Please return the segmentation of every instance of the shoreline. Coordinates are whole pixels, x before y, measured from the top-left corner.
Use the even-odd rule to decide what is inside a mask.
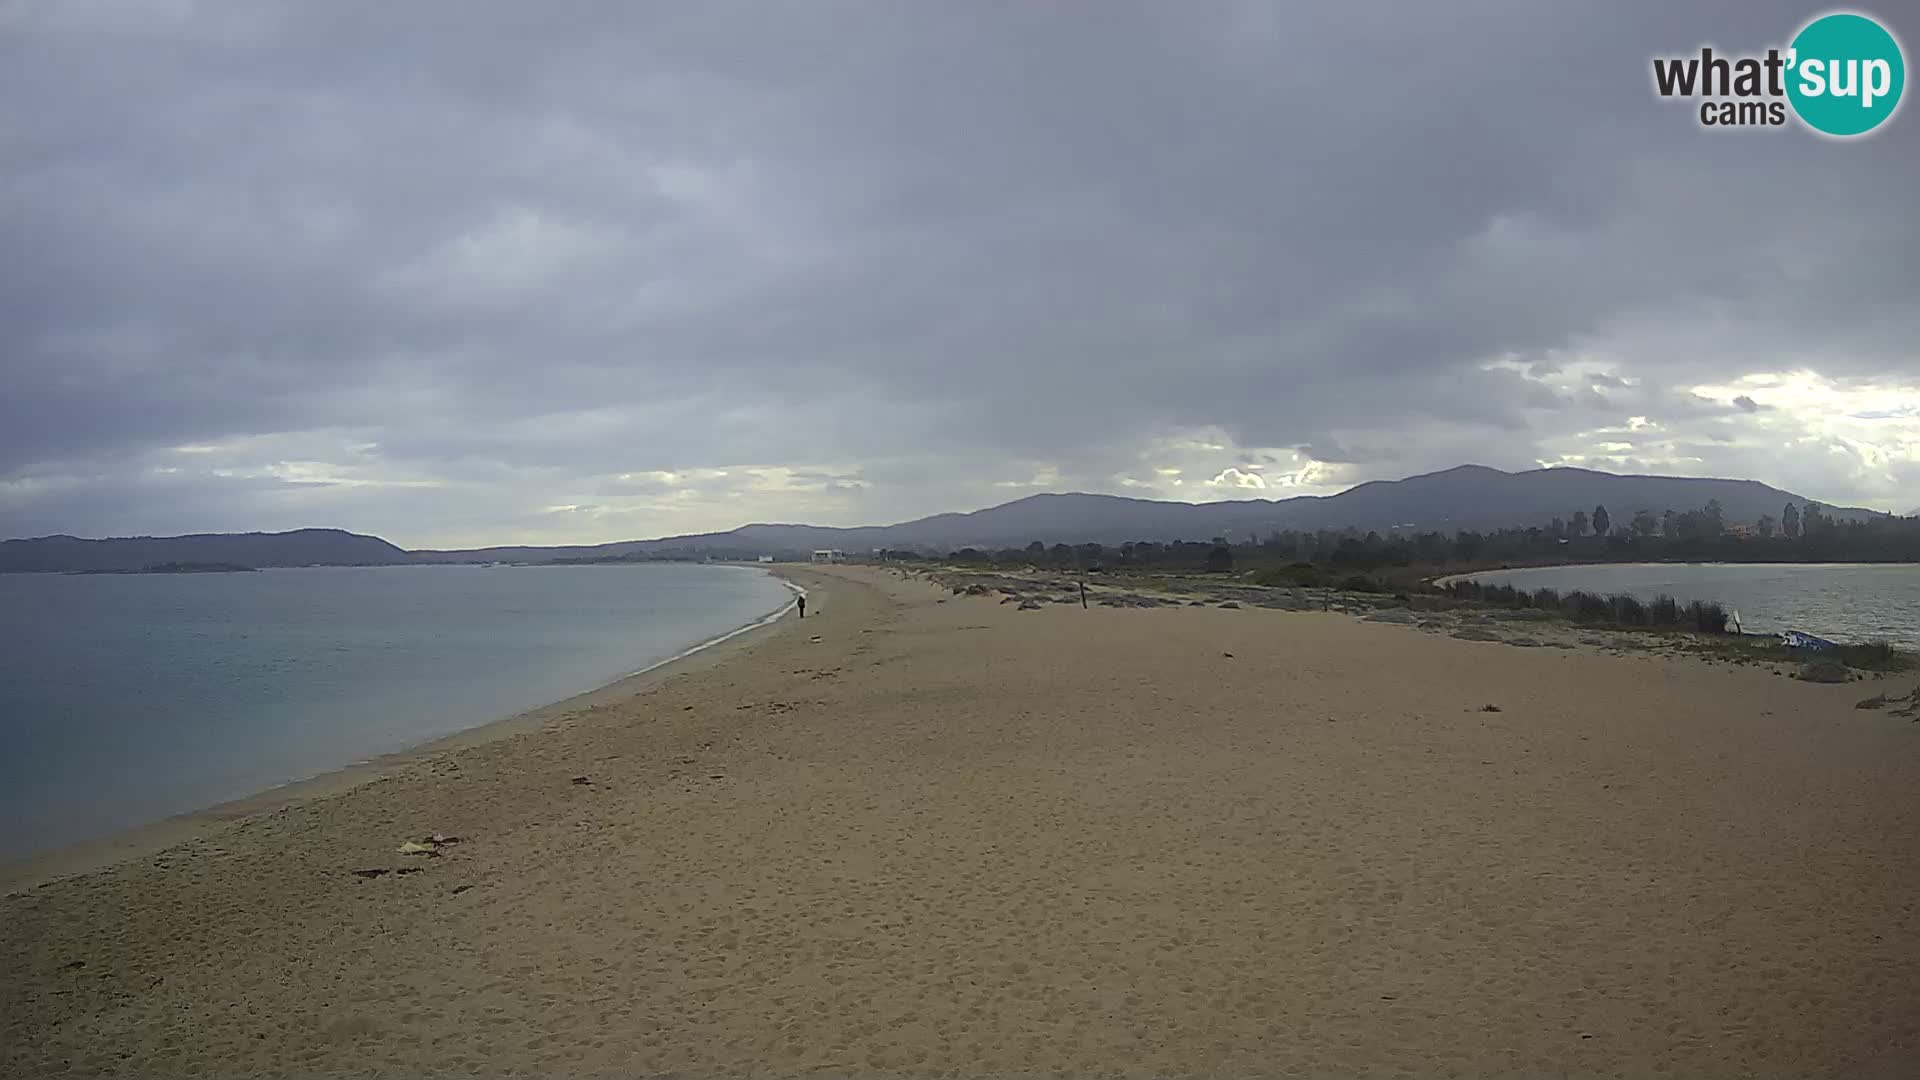
[[[760,568],[765,572],[779,580],[789,589],[792,595],[786,604],[764,616],[689,647],[661,660],[628,673],[607,686],[643,675],[722,644],[736,637],[777,622],[796,607],[797,601],[810,595],[804,587],[777,572]]]
[[[41,1076],[306,1075],[1390,1075],[1748,1076],[1911,1075],[1920,1064],[1920,975],[1899,947],[1920,932],[1919,730],[1904,709],[1855,705],[1869,688],[1781,679],[1763,669],[1586,646],[1524,649],[1336,613],[1243,607],[1023,605],[881,568],[793,570],[827,591],[801,631],[785,619],[637,677],[639,691],[559,715],[518,734],[427,756],[370,783],[219,826],[202,839],[0,901],[0,1074]]]
[[[714,662],[770,637],[796,608],[795,598],[812,595],[782,567],[750,566],[776,579],[790,591],[786,602],[772,612],[588,690],[424,742],[281,783],[248,794],[110,832],[106,836],[59,845],[50,850],[0,862],[0,896],[15,895],[61,879],[108,869],[122,862],[150,856],[182,843],[203,838],[208,832],[241,819],[352,790],[431,757],[533,731],[575,712],[626,700],[667,678],[702,668],[702,659]]]
[[[1431,584],[1438,586],[1483,575],[1532,571],[1586,570],[1613,567],[1648,568],[1698,566],[1774,568],[1845,569],[1908,566],[1920,567],[1920,563],[1908,561],[1850,562],[1810,562],[1698,560],[1669,560],[1665,561],[1643,561],[1547,563],[1518,566],[1495,567],[1450,574],[1430,579]]]

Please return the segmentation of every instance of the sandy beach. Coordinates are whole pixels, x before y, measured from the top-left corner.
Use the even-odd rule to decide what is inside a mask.
[[[1459,640],[1330,613],[1199,607],[1022,609],[878,569],[795,570],[814,596],[807,615],[521,724],[201,821],[164,850],[34,885],[0,899],[0,1076],[843,1075],[1887,1076],[1920,1074],[1920,723],[1853,706],[1873,685],[1818,685],[1685,659]],[[433,834],[460,838],[423,855],[395,849]]]

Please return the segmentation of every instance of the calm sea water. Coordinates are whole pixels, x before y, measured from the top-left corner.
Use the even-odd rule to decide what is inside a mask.
[[[445,736],[598,687],[780,609],[789,599],[787,587],[767,574],[741,567],[659,564],[638,566],[317,568],[186,575],[0,575],[0,858],[16,857],[241,796]]]
[[[1887,640],[1920,649],[1920,564],[1613,564],[1495,571],[1466,575],[1476,581],[1533,589],[1545,587],[1648,598],[1665,593],[1683,601],[1717,601],[1738,611],[1748,632],[1775,632],[1794,628],[1841,641]]]

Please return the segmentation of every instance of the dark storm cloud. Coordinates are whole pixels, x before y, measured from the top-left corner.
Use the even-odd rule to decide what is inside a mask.
[[[1789,4],[1600,6],[1582,12],[1494,2],[1348,14],[1263,5],[920,4],[478,5],[14,3],[0,6],[0,92],[14,107],[0,121],[0,247],[26,256],[0,260],[0,499],[10,533],[347,523],[419,541],[672,532],[771,517],[885,521],[994,501],[1019,484],[1117,490],[1254,463],[1319,486],[1476,460],[1514,467],[1599,454],[1692,472],[1710,442],[1735,473],[1770,469],[1777,429],[1679,431],[1739,414],[1770,423],[1815,399],[1729,385],[1750,374],[1809,371],[1864,393],[1915,369],[1913,117],[1868,141],[1840,146],[1793,131],[1704,133],[1683,105],[1652,98],[1645,73],[1652,54],[1779,44],[1810,12]],[[1910,423],[1859,460],[1808,476],[1829,499],[1886,497],[1920,440]]]

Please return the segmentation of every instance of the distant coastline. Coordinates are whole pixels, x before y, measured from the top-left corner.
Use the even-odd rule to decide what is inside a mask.
[[[591,544],[408,550],[376,536],[319,527],[282,532],[83,538],[67,534],[0,540],[0,572],[129,571],[171,563],[227,563],[259,568],[381,565],[807,561],[815,550],[831,549],[880,558],[1060,562],[1064,554],[1088,563],[1133,562],[1127,554],[1145,547],[1154,563],[1159,548],[1183,546],[1202,555],[1223,546],[1237,557],[1329,562],[1364,572],[1378,565],[1456,570],[1517,561],[1722,560],[1732,562],[1920,561],[1920,521],[1861,508],[1835,507],[1750,480],[1620,475],[1565,467],[1510,473],[1477,465],[1392,481],[1371,481],[1335,495],[1190,503],[1083,493],[1042,493],[976,511],[940,514],[895,524],[850,527],[755,523],[723,531]]]
[[[71,570],[63,572],[72,575],[121,574],[184,574],[258,572],[258,567],[231,563],[170,562],[137,568],[104,568]]]

